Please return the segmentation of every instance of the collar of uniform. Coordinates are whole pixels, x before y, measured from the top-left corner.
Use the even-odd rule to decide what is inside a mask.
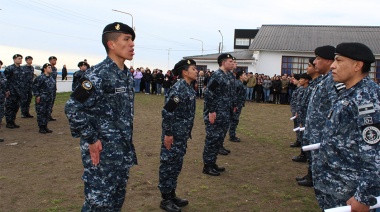
[[[118,66],[117,65],[108,55],[104,61],[105,63],[110,65],[110,67],[112,67],[118,70],[120,70]],[[122,71],[128,71],[129,69],[127,68],[125,64],[124,65],[124,70],[121,70]]]

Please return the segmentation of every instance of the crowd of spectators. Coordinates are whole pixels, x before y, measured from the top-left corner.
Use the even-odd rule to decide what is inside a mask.
[[[247,93],[246,100],[251,102],[281,104],[290,104],[292,94],[296,86],[293,82],[293,77],[286,74],[282,75],[275,75],[271,77],[267,75],[249,72],[248,76],[248,80],[245,84],[247,87]],[[166,94],[170,87],[176,83],[177,79],[169,70],[164,74],[162,70],[158,69],[151,71],[148,67],[146,68],[141,67],[135,69],[131,66],[130,70],[133,74],[135,81],[135,92],[137,93],[141,92],[147,94],[162,95],[162,87],[164,90],[163,94]],[[198,98],[203,98],[204,89],[207,84],[208,80],[214,71],[206,70],[200,70],[198,74],[197,80],[192,83]]]
[[[246,100],[252,102],[256,101],[257,102],[279,104],[289,104],[291,100],[292,94],[296,87],[296,84],[293,83],[293,76],[289,76],[285,74],[281,76],[276,74],[272,77],[262,74],[257,74],[259,73],[253,74],[251,71],[248,75],[248,80],[246,84],[247,88],[247,95]]]

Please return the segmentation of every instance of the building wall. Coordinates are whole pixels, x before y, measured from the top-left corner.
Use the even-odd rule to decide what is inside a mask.
[[[313,57],[315,53],[307,53],[287,52],[278,52],[260,51],[258,60],[255,66],[254,65],[255,70],[254,74],[255,73],[263,74],[271,76],[277,75],[281,75],[282,57],[283,56],[287,56],[308,57]]]

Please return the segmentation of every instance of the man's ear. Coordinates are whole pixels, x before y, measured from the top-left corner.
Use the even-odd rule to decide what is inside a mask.
[[[114,49],[115,45],[113,41],[112,40],[108,40],[110,41],[107,41],[107,45],[109,49]]]

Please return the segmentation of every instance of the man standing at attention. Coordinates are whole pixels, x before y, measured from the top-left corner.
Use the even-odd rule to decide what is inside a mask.
[[[65,107],[65,112],[69,120],[72,136],[80,139],[80,144],[84,174],[83,173],[85,200],[81,211],[120,211],[123,205],[130,168],[138,162],[132,140],[134,108],[134,99],[133,76],[124,64],[125,60],[132,60],[134,55],[134,44],[135,34],[132,28],[120,22],[116,22],[106,26],[103,31],[102,42],[108,55],[105,60],[86,71]]]
[[[15,54],[13,57],[14,64],[6,67],[4,71],[4,74],[6,78],[5,87],[5,92],[6,100],[5,107],[6,127],[12,129],[21,127],[15,123],[17,113],[19,109],[21,100],[21,92],[22,72],[21,65],[23,56],[19,54]]]
[[[242,109],[245,105],[246,94],[247,90],[246,86],[244,84],[247,80],[247,76],[245,72],[243,71],[237,71],[236,73],[235,88],[236,104],[237,110],[232,113],[230,122],[231,121],[229,129],[229,140],[233,142],[240,142],[240,138],[236,136],[236,130],[239,123],[239,118],[242,111]]]
[[[204,120],[206,127],[206,136],[203,157],[204,166],[203,173],[213,176],[219,176],[221,172],[225,171],[225,167],[219,167],[216,163],[218,153],[221,141],[224,140],[229,127],[233,101],[232,92],[230,92],[231,86],[231,81],[228,72],[234,68],[233,56],[229,54],[221,54],[217,60],[220,68],[212,74],[206,88],[204,103]]]
[[[55,67],[57,60],[58,59],[54,56],[50,56],[48,59],[52,69],[52,72],[50,76],[54,79],[55,82],[57,82],[57,68]],[[50,115],[49,113],[49,121],[56,121],[56,119],[51,116],[54,105],[55,100],[56,96],[56,88],[53,93],[54,94],[53,97],[53,101],[51,107],[49,111]]]
[[[22,94],[21,101],[21,112],[22,118],[33,118],[33,116],[29,114],[31,100],[32,98],[32,87],[34,76],[34,68],[32,65],[33,59],[30,55],[25,57],[26,65],[21,67],[23,71],[22,74],[23,75],[22,80],[22,89],[21,96]]]
[[[332,70],[332,77],[335,82],[344,83],[346,89],[339,92],[339,96],[328,113],[327,120],[321,134],[321,145],[319,151],[318,157],[314,158],[313,165],[313,177],[316,195],[319,205],[323,209],[333,208],[340,206],[351,205],[351,211],[369,211],[369,207],[378,203],[375,197],[380,196],[380,162],[379,158],[380,152],[380,88],[368,75],[372,63],[375,62],[375,58],[371,50],[363,44],[359,43],[342,43],[336,46],[336,53],[335,60],[331,66]]]
[[[308,105],[306,118],[305,123],[305,129],[303,138],[306,144],[314,144],[319,143],[327,116],[331,108],[333,103],[337,98],[337,93],[335,90],[335,82],[333,81],[332,74],[330,70],[330,65],[334,62],[335,52],[335,47],[331,46],[322,46],[315,49],[315,58],[314,62],[316,71],[320,74],[323,75],[320,82],[315,86],[311,92]],[[311,151],[311,163],[318,153],[318,150],[314,151]]]

